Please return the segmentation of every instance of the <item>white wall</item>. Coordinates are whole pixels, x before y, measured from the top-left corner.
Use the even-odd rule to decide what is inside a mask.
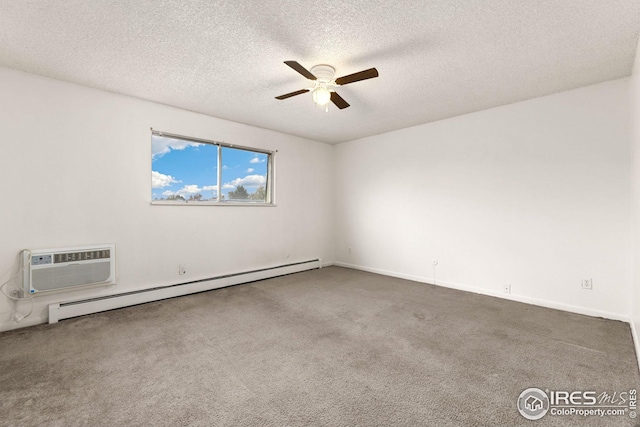
[[[628,320],[631,311],[630,162],[629,79],[622,79],[341,144],[336,147],[336,261],[341,264],[432,283],[433,277],[432,259],[437,258],[436,283],[501,296],[504,283],[512,285],[512,298],[584,313]],[[593,278],[593,291],[581,290],[581,279]]]
[[[117,244],[118,285],[110,289],[101,288],[35,298],[35,313],[19,325],[24,326],[46,321],[46,303],[144,288],[321,257],[326,263],[333,260],[332,146],[131,98],[0,68],[0,127],[2,136],[0,162],[3,206],[0,212],[0,282],[4,282],[16,269],[18,252],[25,248],[49,248],[113,242]],[[262,148],[277,150],[277,207],[186,207],[150,205],[150,127],[168,132]],[[0,297],[0,331],[18,326],[10,320],[14,304]],[[178,263],[187,263],[188,275],[178,277]],[[20,311],[28,311],[28,302],[20,302]]]
[[[638,44],[636,54],[631,86],[633,139],[632,138],[633,192],[633,223],[632,223],[634,239],[633,256],[633,264],[634,270],[632,300],[633,326],[637,357],[640,365],[640,44]]]

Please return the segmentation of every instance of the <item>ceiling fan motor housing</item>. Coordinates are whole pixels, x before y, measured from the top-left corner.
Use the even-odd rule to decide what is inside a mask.
[[[310,69],[310,72],[316,77],[318,82],[326,85],[330,83],[334,80],[335,74],[335,69],[328,65],[324,64],[320,64],[315,66]]]

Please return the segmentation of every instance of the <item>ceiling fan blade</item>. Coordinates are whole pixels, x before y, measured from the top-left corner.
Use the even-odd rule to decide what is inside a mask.
[[[281,100],[301,94],[308,92],[309,92],[309,89],[304,89],[300,90],[286,94],[275,97],[277,99]]]
[[[331,100],[339,109],[343,109],[346,108],[350,106],[342,97],[335,92],[331,92]]]
[[[285,61],[284,63],[302,75],[306,78],[310,80],[316,80],[317,78],[309,71],[297,62],[295,61]]]
[[[336,84],[343,85],[355,82],[372,78],[378,77],[378,71],[374,68],[366,70],[341,77],[335,80]]]

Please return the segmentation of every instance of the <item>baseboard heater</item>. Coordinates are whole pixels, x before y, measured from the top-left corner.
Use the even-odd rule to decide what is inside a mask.
[[[225,287],[271,278],[304,271],[321,268],[322,264],[320,259],[311,260],[255,270],[208,278],[177,284],[93,298],[62,303],[49,304],[49,324],[56,323],[60,320],[151,302]]]

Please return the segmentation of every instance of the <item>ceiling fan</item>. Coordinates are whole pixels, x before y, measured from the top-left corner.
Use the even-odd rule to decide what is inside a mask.
[[[335,73],[335,69],[328,65],[322,64],[312,67],[310,71],[305,68],[296,61],[285,61],[284,63],[312,82],[313,86],[283,95],[277,96],[276,99],[282,100],[311,91],[314,102],[320,106],[328,106],[329,101],[333,102],[340,110],[351,106],[342,97],[335,92],[336,88],[343,85],[372,78],[378,77],[378,71],[374,68],[369,69],[334,79]]]

